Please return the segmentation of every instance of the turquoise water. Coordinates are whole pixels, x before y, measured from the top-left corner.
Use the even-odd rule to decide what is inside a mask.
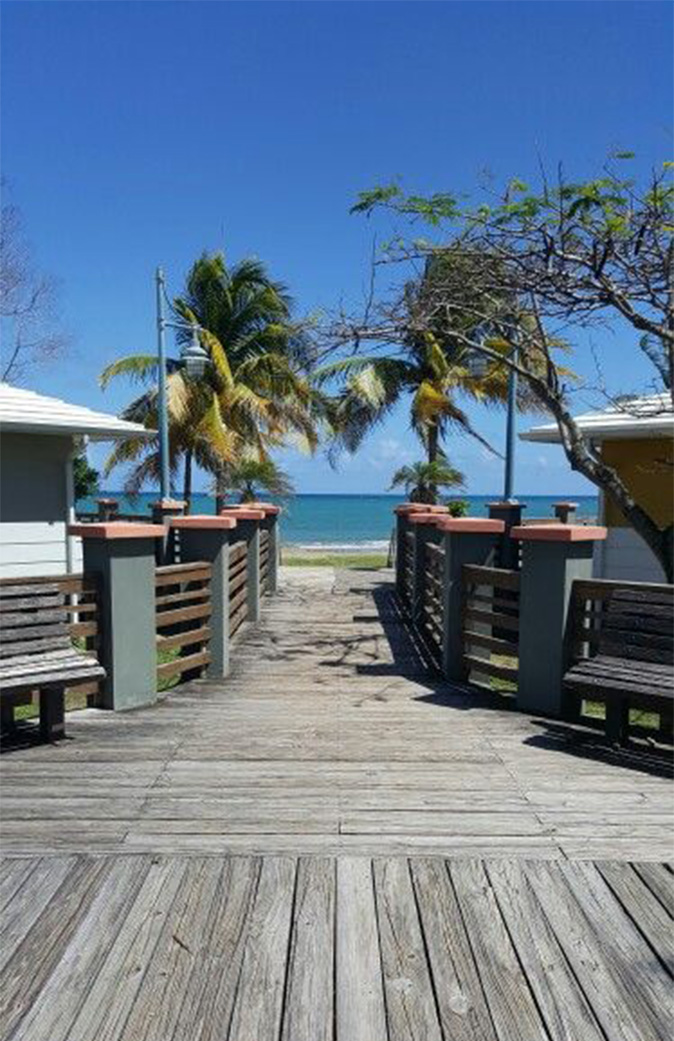
[[[282,519],[283,542],[311,546],[342,548],[353,546],[376,549],[387,547],[393,524],[393,507],[404,500],[402,496],[391,495],[297,495],[285,504]],[[595,496],[559,496],[522,496],[521,501],[527,504],[526,517],[552,517],[554,513],[552,505],[557,500],[567,498],[579,503],[578,515],[581,519],[597,517],[597,500]],[[150,513],[150,504],[157,499],[156,493],[144,493],[131,500],[116,492],[104,492],[105,496],[117,498],[122,512]],[[192,513],[214,514],[214,499],[205,493],[193,496]],[[486,516],[488,503],[496,496],[467,496],[472,516]],[[77,504],[82,511],[95,510],[95,503],[89,499]]]

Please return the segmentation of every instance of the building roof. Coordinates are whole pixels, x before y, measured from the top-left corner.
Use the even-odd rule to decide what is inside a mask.
[[[671,437],[674,433],[674,415],[671,398],[666,394],[659,394],[620,400],[607,409],[588,413],[575,417],[576,422],[581,430],[589,439],[600,441],[604,440]],[[553,422],[532,428],[520,434],[522,440],[538,442],[557,443],[561,440],[557,424]]]
[[[125,421],[113,415],[95,411],[85,407],[68,403],[57,398],[41,395],[31,391],[0,382],[0,430],[4,432],[34,433],[60,435],[86,435],[93,440],[117,440],[129,435],[152,437],[155,432],[146,430],[142,425]]]

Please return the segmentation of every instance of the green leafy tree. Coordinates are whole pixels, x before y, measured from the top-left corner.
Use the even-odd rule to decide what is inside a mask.
[[[196,322],[201,328],[200,339],[210,358],[204,378],[188,378],[177,362],[169,362],[168,379],[170,466],[174,479],[181,460],[184,466],[183,497],[190,503],[193,462],[215,475],[219,495],[226,491],[226,474],[242,459],[252,455],[264,462],[270,450],[289,442],[313,452],[318,442],[317,396],[307,377],[311,354],[300,330],[291,320],[291,301],[283,285],[270,279],[262,263],[247,259],[228,269],[222,254],[204,255],[191,267],[184,294],[173,302],[175,313],[187,322]],[[157,428],[156,363],[154,356],[132,355],[107,366],[100,379],[104,387],[111,379],[123,376],[150,386],[124,410],[123,416],[151,428]],[[115,447],[106,465],[106,473],[119,464],[132,462],[134,466],[126,489],[136,491],[148,480],[157,480],[159,470],[158,445],[131,438]]]
[[[241,502],[252,502],[260,499],[261,495],[266,494],[278,497],[286,497],[294,494],[294,487],[288,475],[269,458],[262,459],[252,458],[240,461],[226,473],[227,484],[229,488],[239,493]]]
[[[73,466],[74,492],[76,500],[79,500],[92,497],[98,493],[99,489],[99,473],[96,469],[89,465],[85,452],[73,457]]]
[[[537,189],[513,179],[496,202],[493,192],[484,204],[465,204],[455,195],[441,192],[427,197],[405,194],[399,185],[382,186],[361,194],[354,210],[367,213],[380,206],[426,224],[441,236],[433,243],[417,237],[399,241],[389,249],[389,258],[406,263],[456,255],[498,257],[498,265],[484,265],[472,289],[486,301],[508,300],[511,315],[500,322],[499,338],[506,346],[504,351],[475,334],[476,328],[454,331],[459,343],[489,360],[515,370],[542,407],[554,417],[569,464],[611,497],[660,562],[670,582],[674,577],[674,525],[662,528],[634,496],[620,474],[603,459],[600,447],[584,437],[570,411],[569,380],[555,363],[552,330],[563,328],[566,340],[574,328],[613,327],[619,331],[624,350],[643,354],[652,364],[653,384],[661,390],[661,412],[674,410],[674,188],[671,162],[642,182],[625,175],[618,164],[632,156],[622,152],[597,177],[587,181],[570,181],[560,174],[552,184],[543,174]],[[443,291],[459,310],[463,286],[450,263],[442,275]],[[530,317],[529,351],[519,351],[519,320],[524,313]],[[671,482],[671,462],[662,461],[663,481]],[[615,406],[630,414],[630,401],[616,398]],[[401,322],[397,333],[401,340],[406,330]],[[485,321],[490,321],[489,307],[483,308]]]
[[[465,481],[462,473],[450,465],[443,456],[432,461],[420,461],[403,466],[394,473],[390,488],[404,487],[410,502],[436,504],[438,488],[461,487]]]

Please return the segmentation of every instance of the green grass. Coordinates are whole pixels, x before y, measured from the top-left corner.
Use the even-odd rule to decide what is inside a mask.
[[[386,567],[388,558],[385,554],[347,553],[331,553],[291,554],[284,551],[282,559],[283,566],[297,566],[310,567],[315,566],[375,569]]]

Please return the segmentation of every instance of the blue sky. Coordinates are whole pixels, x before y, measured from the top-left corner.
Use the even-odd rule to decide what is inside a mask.
[[[486,168],[499,178],[535,179],[539,155],[551,166],[561,159],[572,176],[591,176],[613,148],[635,150],[637,172],[660,164],[670,151],[672,7],[665,2],[316,2],[312,3],[146,2],[3,3],[3,167],[39,265],[60,279],[63,320],[74,341],[66,360],[30,374],[32,388],[113,412],[122,408],[132,391],[120,384],[102,394],[96,376],[115,356],[154,347],[153,269],[162,262],[176,291],[191,261],[205,249],[224,248],[230,260],[256,254],[291,288],[300,313],[360,300],[367,277],[373,225],[347,212],[359,189],[399,176],[409,189],[470,191]],[[384,491],[396,465],[420,456],[402,408],[335,475],[322,455],[310,460],[289,452],[282,457],[301,491]],[[643,387],[650,373],[637,363],[628,330],[579,337],[573,365],[592,379],[594,347],[612,390]],[[518,493],[580,493],[590,486],[568,470],[560,449],[521,444],[518,450]],[[447,446],[473,493],[495,493],[501,488],[501,463],[462,437]],[[503,442],[504,414],[470,408],[475,425],[497,445]],[[576,410],[584,410],[592,399],[580,393]],[[100,464],[104,451],[97,446],[91,457]]]

